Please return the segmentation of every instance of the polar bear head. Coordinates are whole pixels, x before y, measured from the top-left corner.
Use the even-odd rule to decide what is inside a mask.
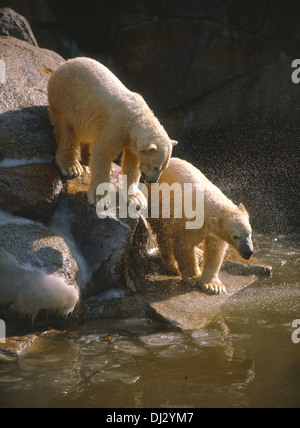
[[[140,171],[143,178],[150,184],[157,182],[162,172],[168,167],[170,158],[171,159],[173,147],[177,145],[178,142],[170,139],[164,128],[149,108],[146,108],[132,128],[130,134],[131,144],[131,150],[133,150],[138,158]]]
[[[142,178],[150,184],[157,182],[160,177],[161,173],[168,167],[172,152],[173,147],[177,144],[177,141],[170,140],[168,139],[162,143],[152,142],[146,144],[138,151],[138,155],[140,164],[140,169]]]
[[[212,218],[211,220],[214,225],[215,230],[217,236],[224,240],[237,250],[241,257],[248,260],[252,257],[253,253],[252,233],[252,229],[249,220],[249,216],[243,204],[240,204],[237,210],[235,210],[227,215],[225,218]]]

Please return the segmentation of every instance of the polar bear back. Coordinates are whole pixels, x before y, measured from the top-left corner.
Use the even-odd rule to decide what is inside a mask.
[[[171,158],[168,168],[163,172],[159,182],[164,182],[170,185],[177,182],[182,186],[186,183],[190,183],[194,185],[198,183],[200,184],[205,193],[205,207],[206,211],[214,210],[217,208],[222,209],[226,208],[227,209],[234,210],[237,208],[230,199],[226,197],[220,189],[216,186],[198,169],[188,162],[177,158]]]
[[[53,73],[51,81],[58,78],[60,82],[65,81],[64,89],[68,87],[68,82],[72,81],[72,86],[76,83],[76,90],[83,89],[93,93],[101,91],[102,96],[106,95],[111,97],[113,95],[120,97],[130,92],[112,72],[102,64],[90,58],[76,58],[68,61],[61,66],[58,70]]]
[[[115,116],[119,113],[120,108],[123,114],[134,112],[138,108],[146,109],[146,104],[142,97],[138,94],[130,91],[109,69],[102,64],[90,58],[76,58],[68,61],[58,68],[51,76],[48,89],[52,106],[57,105],[65,111],[72,106],[72,110],[77,106],[78,110],[83,111],[88,114],[88,110],[94,117],[96,109],[100,112],[105,109],[105,112]]]
[[[133,124],[137,123],[136,118],[139,112],[149,110],[145,101],[140,95],[127,89],[117,77],[107,68],[102,64],[89,58],[76,58],[68,61],[59,67],[52,75],[49,81],[48,89],[50,116],[54,125],[66,124],[83,143],[90,143],[105,130],[114,139],[115,134],[127,136],[128,131],[132,128]]]

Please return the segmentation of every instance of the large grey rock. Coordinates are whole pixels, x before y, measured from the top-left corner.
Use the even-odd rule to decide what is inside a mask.
[[[51,124],[49,119],[47,93],[48,80],[53,70],[65,60],[53,52],[41,49],[26,42],[12,37],[0,37],[0,55],[2,75],[0,81],[1,96],[0,101],[0,208],[7,210],[17,215],[45,222],[51,217],[62,187],[59,172],[54,165],[45,164],[41,165],[27,165],[15,166],[20,160],[29,159],[33,162],[48,162],[53,159],[56,149],[56,145]]]
[[[1,97],[0,102],[0,153],[3,158],[28,158],[54,156],[56,146],[52,128],[49,120],[48,111],[47,88],[48,80],[52,72],[65,60],[54,52],[41,49],[23,41],[9,37],[0,37],[0,59],[5,65],[5,82],[0,84]]]
[[[56,273],[62,276],[67,283],[74,286],[77,276],[77,267],[69,249],[61,237],[54,235],[44,228],[36,224],[17,224],[10,223],[0,226],[1,244],[1,248],[14,256],[21,264],[25,265],[28,263],[31,267],[44,270],[48,274]]]
[[[60,237],[50,232],[42,226],[16,218],[12,218],[1,212],[0,239],[0,307],[4,314],[3,320],[10,316],[10,312],[6,313],[5,309],[9,308],[19,313],[29,315],[34,319],[42,309],[53,311],[62,314],[68,314],[77,304],[79,296],[79,290],[77,285],[78,267],[65,241]]]
[[[300,108],[299,104],[300,86],[291,81],[293,59],[298,58],[300,47],[300,28],[297,12],[300,6],[297,0],[286,2],[282,0],[230,0],[191,2],[187,5],[178,0],[167,0],[159,2],[132,0],[121,8],[113,32],[110,64],[116,73],[132,90],[142,93],[171,136],[181,143],[174,149],[176,155],[191,161],[215,182],[218,186],[232,190],[227,195],[237,203],[244,202],[252,216],[254,228],[262,232],[293,233],[299,234],[299,206],[295,189],[300,186],[296,173],[300,160],[297,145],[300,137],[299,122]]]
[[[210,296],[198,290],[189,286],[176,278],[171,279],[167,277],[155,277],[149,278],[148,287],[141,292],[143,298],[153,310],[156,315],[162,318],[167,322],[172,324],[182,330],[188,330],[193,331],[200,330],[208,326],[212,322],[217,319],[221,308],[225,301],[239,291],[255,282],[257,278],[254,276],[235,276],[225,273],[221,273],[220,278],[225,285],[227,290],[227,294],[215,296]]]
[[[60,13],[55,16],[53,12],[53,1],[39,0],[27,0],[23,1],[17,0],[5,0],[5,6],[9,7],[18,13],[15,13],[16,18],[20,17],[20,14],[27,19],[29,23],[35,38],[41,48],[45,48],[58,53],[65,58],[70,58],[84,55],[79,49],[67,28],[61,23],[62,17]],[[72,29],[74,28],[73,9],[77,6],[76,2],[72,2],[72,7],[64,2],[58,2],[65,7],[69,14],[67,21]],[[78,2],[78,6],[83,10],[89,11],[89,8],[82,8]],[[100,25],[99,16],[95,16],[95,20],[98,19],[98,28]],[[84,34],[86,34],[89,28],[87,25],[85,28]]]
[[[74,244],[79,258],[79,262],[85,271],[85,275],[81,280],[83,284],[82,291],[82,298],[84,299],[97,294],[106,292],[113,289],[122,289],[125,293],[130,291],[131,283],[128,271],[128,257],[131,246],[132,238],[139,220],[131,218],[121,219],[116,216],[110,216],[104,219],[99,219],[96,213],[96,208],[88,204],[86,194],[89,184],[89,174],[86,170],[82,176],[67,181],[61,194],[59,204],[50,224],[51,229],[63,236],[67,236]],[[111,173],[111,181],[116,184],[117,191],[121,168],[114,164]]]
[[[29,24],[26,18],[17,13],[13,10],[9,8],[0,9],[0,36],[9,36],[28,42],[34,46],[38,46],[37,42]]]
[[[113,64],[117,73],[132,89],[142,93],[166,126],[175,136],[182,135],[184,130],[190,133],[205,129],[211,130],[242,120],[251,125],[249,119],[258,117],[268,125],[273,125],[273,117],[283,119],[290,124],[298,124],[298,116],[295,106],[299,93],[291,82],[291,59],[283,45],[276,42],[283,34],[276,34],[276,20],[280,21],[279,14],[280,8],[277,0],[276,6],[268,8],[268,2],[239,2],[235,1],[193,2],[190,8],[178,1],[152,2],[140,2],[135,0],[120,12],[113,40]],[[281,25],[288,31],[288,17],[293,18],[286,8],[281,4],[286,21]],[[265,24],[272,37],[267,39],[263,30]],[[297,40],[298,29],[293,39]],[[286,35],[285,41],[292,38]]]
[[[43,222],[48,222],[53,213],[63,186],[59,171],[53,162],[48,164],[34,164],[19,166],[8,168],[0,168],[0,208],[9,211],[14,214],[20,216]]]

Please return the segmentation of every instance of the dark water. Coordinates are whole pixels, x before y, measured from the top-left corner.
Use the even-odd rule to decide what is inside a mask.
[[[43,337],[18,362],[0,364],[0,407],[127,407],[140,408],[159,407],[163,408],[184,407],[300,407],[300,344],[293,344],[291,322],[300,318],[300,286],[299,282],[300,244],[283,237],[268,237],[260,236],[255,239],[257,257],[271,264],[274,270],[273,278],[261,280],[227,300],[215,323],[201,331],[183,333],[159,322],[147,319],[136,319],[88,322],[75,330],[56,335]]]

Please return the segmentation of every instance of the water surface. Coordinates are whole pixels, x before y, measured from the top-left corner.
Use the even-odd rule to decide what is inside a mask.
[[[261,279],[248,288],[229,298],[215,322],[203,330],[184,333],[159,321],[147,319],[107,320],[91,321],[65,333],[43,337],[22,357],[16,362],[0,364],[0,407],[131,407],[135,408],[210,407],[300,407],[300,345],[293,344],[291,322],[295,319],[300,319],[300,286],[299,281],[300,247],[299,242],[276,236],[272,237],[259,236],[255,238],[256,257],[273,265],[273,279]]]

